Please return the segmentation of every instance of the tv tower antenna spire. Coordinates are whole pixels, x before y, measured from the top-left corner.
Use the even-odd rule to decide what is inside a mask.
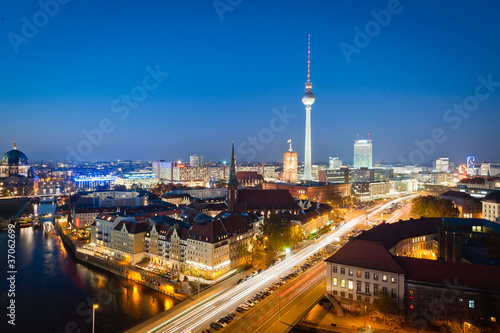
[[[307,80],[306,85],[306,89],[312,89],[312,84],[310,80],[310,35],[308,35],[308,69]]]

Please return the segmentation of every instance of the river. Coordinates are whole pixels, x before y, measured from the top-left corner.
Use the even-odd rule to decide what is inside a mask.
[[[100,304],[95,313],[95,332],[117,332],[139,323],[177,304],[173,298],[158,293],[148,288],[102,270],[77,262],[72,253],[67,251],[58,233],[47,235],[43,233],[43,228],[30,228],[16,229],[15,235],[16,251],[15,256],[17,272],[15,282],[15,326],[8,325],[5,310],[10,299],[8,295],[9,285],[7,281],[7,232],[0,233],[0,248],[2,275],[0,299],[3,311],[0,326],[0,332],[92,332],[92,303]],[[55,203],[42,203],[38,209],[39,214],[55,212]]]

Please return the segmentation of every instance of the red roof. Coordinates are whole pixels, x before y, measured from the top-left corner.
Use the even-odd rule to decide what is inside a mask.
[[[236,177],[237,175],[237,180],[264,180],[262,175],[258,173],[255,171],[238,171]]]
[[[483,178],[478,177],[474,178],[465,178],[459,181],[461,182],[458,183],[467,184],[483,184],[485,183],[485,179]]]
[[[437,234],[439,226],[443,223],[441,218],[422,218],[420,219],[416,219],[387,224],[381,224],[361,233],[356,239],[379,242],[388,250],[395,246],[400,241],[404,239],[433,234]]]
[[[238,202],[234,209],[235,211],[258,210],[299,210],[300,208],[288,190],[265,190],[250,189],[246,190],[238,190],[237,197],[238,195]]]
[[[147,231],[149,225],[147,223],[139,222],[141,223],[129,222],[121,220],[114,229],[117,230],[121,230],[123,226],[124,225],[125,225],[128,232],[128,233],[135,234],[141,233]]]
[[[396,262],[393,257],[382,245],[377,243],[377,242],[354,239],[346,244],[334,254],[324,261],[338,264],[383,271],[404,274],[405,272]]]
[[[460,286],[464,286],[475,289],[492,290],[500,291],[500,266],[483,265],[455,262],[448,262],[440,263],[435,260],[420,259],[407,257],[394,257],[399,266],[406,271],[405,279],[439,284],[448,284]]]
[[[245,219],[238,215],[235,214],[228,217],[220,219],[216,219],[205,225],[194,225],[189,232],[189,238],[206,242],[216,243],[224,239],[228,239],[234,235],[245,233],[249,231],[252,227]]]

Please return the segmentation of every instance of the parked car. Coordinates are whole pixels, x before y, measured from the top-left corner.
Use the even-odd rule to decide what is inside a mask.
[[[227,323],[223,320],[220,319],[215,322],[217,323],[223,327],[223,328],[227,326]]]
[[[242,313],[246,310],[241,307],[239,305],[236,309],[237,312]]]
[[[210,325],[210,327],[216,330],[218,330],[222,328],[222,324],[221,326],[220,324],[216,322],[212,322]]]
[[[244,279],[239,279],[237,283],[238,284],[240,284],[246,280]]]

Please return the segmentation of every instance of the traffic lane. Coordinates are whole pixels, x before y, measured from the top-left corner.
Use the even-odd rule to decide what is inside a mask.
[[[220,330],[222,332],[228,332],[232,333],[241,332],[254,332],[263,328],[269,323],[274,326],[274,322],[272,319],[276,317],[276,321],[281,307],[281,316],[284,316],[293,304],[294,300],[301,295],[306,294],[309,289],[314,289],[317,285],[322,283],[323,277],[323,264],[321,263],[306,271],[291,281],[280,287],[281,291],[276,289],[273,294],[261,301],[254,307],[250,308],[242,314],[232,311],[237,314],[236,322],[231,322],[227,327]],[[281,293],[281,301],[279,299]]]

